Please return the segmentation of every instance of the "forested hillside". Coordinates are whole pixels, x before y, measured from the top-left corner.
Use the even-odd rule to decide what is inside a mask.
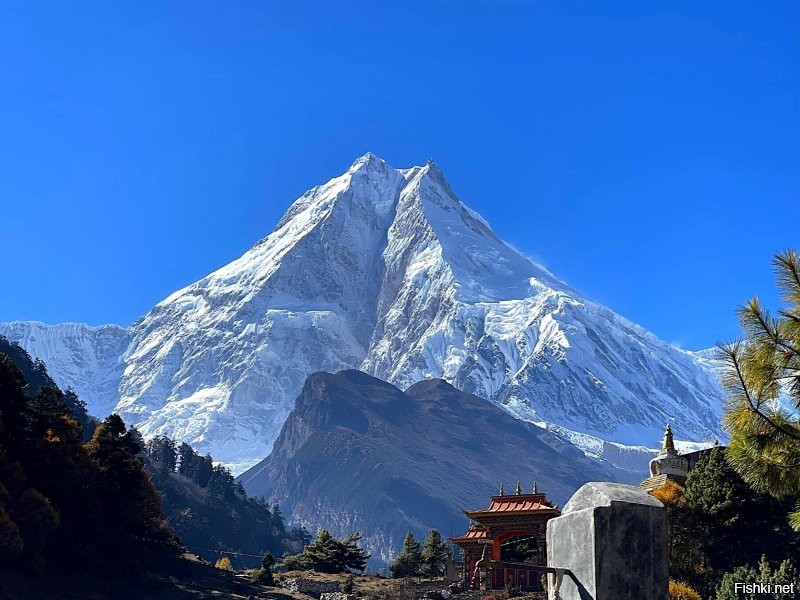
[[[154,544],[178,550],[179,546],[164,517],[159,496],[138,456],[140,449],[136,433],[128,430],[120,417],[112,415],[99,424],[88,443],[84,443],[85,431],[81,422],[90,422],[83,407],[73,394],[63,393],[53,384],[42,364],[31,360],[24,352],[2,340],[0,351],[0,566],[33,573],[85,570],[101,567],[107,571],[135,571],[138,557]]]
[[[100,424],[87,413],[85,405],[71,390],[61,392],[48,374],[43,362],[31,358],[24,349],[0,336],[0,356],[3,362],[0,392],[0,555],[14,564],[35,570],[60,561],[56,548],[65,552],[64,562],[103,560],[106,539],[120,543],[123,552],[130,540],[119,541],[123,531],[137,538],[183,544],[199,556],[214,561],[224,550],[238,567],[257,566],[264,551],[277,556],[299,552],[309,538],[303,529],[286,530],[279,507],[248,497],[226,468],[214,465],[211,455],[201,456],[185,443],[178,445],[167,437],[157,437],[146,443],[135,428],[127,428],[120,417],[113,415]],[[65,551],[66,545],[80,539],[89,547],[86,556]],[[94,531],[102,538],[94,549],[92,537]]]
[[[187,443],[178,444],[169,438],[160,436],[149,441],[145,446],[145,463],[155,485],[161,494],[164,512],[171,527],[187,547],[200,556],[209,560],[217,560],[221,551],[225,551],[235,567],[256,567],[265,551],[280,556],[299,552],[310,539],[306,531],[298,528],[287,531],[278,504],[271,507],[262,500],[249,498],[242,486],[224,466],[214,465],[211,455],[200,456]]]

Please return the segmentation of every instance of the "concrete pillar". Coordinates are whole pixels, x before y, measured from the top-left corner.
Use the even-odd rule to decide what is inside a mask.
[[[668,575],[666,515],[663,504],[637,487],[617,483],[594,482],[586,484],[577,491],[565,506],[560,517],[549,520],[547,524],[547,544],[548,566],[568,569],[558,591],[553,591],[555,579],[552,575],[548,600],[664,600],[668,595]]]

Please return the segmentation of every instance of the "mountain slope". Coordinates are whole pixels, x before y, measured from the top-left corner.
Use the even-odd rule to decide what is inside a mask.
[[[58,384],[74,386],[96,414],[107,412],[116,385],[117,410],[146,435],[165,434],[207,451],[239,471],[267,455],[308,373],[357,368],[404,388],[422,379],[443,378],[458,388],[494,402],[519,418],[552,424],[617,443],[654,446],[668,420],[678,419],[677,429],[684,438],[703,439],[723,436],[718,424],[722,396],[709,360],[667,345],[633,323],[586,299],[498,238],[484,220],[457,198],[436,164],[396,170],[372,154],[359,158],[344,174],[308,191],[291,206],[273,231],[240,258],[165,299],[118,337],[125,350],[115,365],[106,364],[106,350],[85,349],[102,358],[101,383],[76,382],[84,371],[76,366],[84,349],[79,345],[47,350],[59,364],[48,363]],[[8,335],[39,356],[23,339]]]
[[[127,329],[116,325],[104,325],[96,327],[75,323],[66,323],[51,325],[34,321],[13,321],[8,323],[0,323],[0,334],[24,348],[30,355],[43,361],[52,377],[62,389],[73,388],[76,394],[88,404],[90,414],[104,417],[111,413],[119,400],[118,388],[124,365],[121,358],[130,340]]]
[[[367,547],[379,558],[388,559],[389,552],[398,548],[407,530],[423,535],[433,526],[446,534],[466,528],[467,521],[459,509],[483,507],[503,479],[510,494],[517,479],[528,488],[535,481],[555,502],[564,502],[576,488],[590,479],[619,480],[620,473],[608,465],[591,460],[547,431],[519,420],[482,399],[460,391],[441,380],[421,381],[405,391],[359,371],[349,370],[334,374],[314,373],[306,381],[269,457],[239,477],[247,492],[279,503],[292,520],[314,531],[323,526],[342,536],[360,529]]]

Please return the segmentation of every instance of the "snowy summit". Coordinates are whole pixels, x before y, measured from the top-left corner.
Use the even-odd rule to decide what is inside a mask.
[[[425,379],[442,378],[460,389],[492,401],[519,418],[551,426],[579,445],[604,441],[652,446],[670,419],[683,437],[701,440],[723,435],[719,428],[721,393],[710,360],[670,346],[630,321],[585,298],[496,236],[484,219],[460,201],[435,163],[398,170],[368,152],[341,175],[308,191],[290,206],[273,231],[235,261],[167,297],[127,330],[19,322],[0,324],[0,333],[20,343],[33,355],[43,359],[60,386],[72,385],[94,413],[104,415],[112,408],[147,435],[163,434],[183,440],[239,471],[266,457],[309,373],[356,368],[403,388]]]

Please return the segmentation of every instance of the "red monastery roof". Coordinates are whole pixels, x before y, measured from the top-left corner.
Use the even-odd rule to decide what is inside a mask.
[[[558,513],[558,509],[551,505],[544,494],[535,493],[537,494],[525,494],[503,495],[493,496],[489,507],[488,508],[463,512],[472,519],[480,522],[481,518],[506,515],[519,515],[539,513],[539,511],[546,511]]]
[[[517,496],[493,496],[490,506],[486,511],[493,512],[520,511],[537,510],[544,508],[553,508],[547,504],[546,497],[542,494],[529,494]]]
[[[488,533],[486,529],[480,528],[470,528],[464,535],[456,537],[450,538],[454,543],[477,542],[488,540]]]

